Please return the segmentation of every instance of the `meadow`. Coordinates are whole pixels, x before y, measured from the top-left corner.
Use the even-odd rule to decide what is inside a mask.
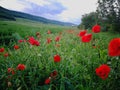
[[[69,27],[53,25],[48,24],[44,24],[36,22],[18,18],[17,21],[0,21],[0,89],[3,90],[120,90],[120,56],[119,58],[120,53],[116,56],[111,56],[107,53],[109,52],[108,48],[110,41],[114,38],[119,38],[120,34],[108,32],[103,32],[95,33],[91,31],[93,30],[87,30],[86,33],[88,33],[92,34],[92,37],[89,42],[85,42],[81,41],[81,36],[80,38],[79,33],[82,31],[75,27]],[[107,74],[105,73],[108,72],[107,75],[104,75],[101,76],[97,72],[98,68],[103,65],[104,66],[102,71],[103,74]],[[106,70],[107,67],[107,71]]]

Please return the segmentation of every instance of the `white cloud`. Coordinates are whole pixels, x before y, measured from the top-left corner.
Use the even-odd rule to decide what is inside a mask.
[[[25,10],[23,9],[28,5],[22,2],[21,1],[23,0],[19,1],[21,0],[0,0],[0,6],[2,6],[8,9],[19,11]]]
[[[96,6],[97,0],[56,0],[59,1],[61,3],[63,3],[61,4],[67,8],[68,9],[62,12],[62,13],[58,15],[61,20],[72,22],[78,23],[80,21],[78,21],[77,20],[77,19],[80,20],[81,17],[83,17],[81,16],[85,14],[96,10],[96,8],[97,4]],[[76,21],[78,22],[74,22]]]

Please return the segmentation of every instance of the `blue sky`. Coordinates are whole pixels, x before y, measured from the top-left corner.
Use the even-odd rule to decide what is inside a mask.
[[[65,22],[69,22],[73,23],[78,24],[81,22],[81,18],[83,14],[89,13],[96,10],[97,4],[97,0],[0,0],[0,6],[7,8],[7,9],[19,11],[27,13],[34,15],[41,16],[49,19],[61,21]]]

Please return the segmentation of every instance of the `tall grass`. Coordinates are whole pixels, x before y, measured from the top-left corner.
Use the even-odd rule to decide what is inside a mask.
[[[69,29],[73,29],[71,28],[56,26],[42,25],[38,27],[36,27],[29,25],[24,25],[20,24],[16,23],[2,22],[3,23],[7,23],[8,27],[11,27],[16,32],[13,34],[17,33],[20,35],[21,39],[24,38],[28,41],[28,36],[34,36],[34,38],[40,42],[40,46],[35,46],[31,45],[27,42],[17,43],[19,42],[9,42],[10,46],[6,47],[4,52],[0,54],[0,86],[1,90],[118,90],[120,89],[119,85],[120,85],[119,77],[120,73],[120,62],[119,57],[109,57],[108,54],[108,45],[111,39],[116,37],[120,37],[119,33],[116,35],[108,33],[103,33],[93,34],[93,39],[90,43],[85,43],[81,42],[80,38],[77,36],[78,30],[72,30],[72,34]],[[107,64],[111,67],[111,71],[110,74],[106,80],[103,80],[96,75],[95,70],[95,69],[101,65],[102,64]],[[16,69],[18,65],[19,64],[24,64],[26,68],[22,71]],[[54,62],[54,55],[58,54],[61,58],[60,62]],[[54,70],[57,71],[57,76],[54,78],[52,78],[51,79],[50,75]],[[8,73],[8,68],[13,68],[16,74],[12,75],[12,73]],[[50,84],[45,85],[45,81],[48,77],[49,78],[50,76],[51,80]],[[56,42],[55,39],[56,36],[60,36],[61,38],[59,42]],[[36,32],[40,32],[41,37],[39,38],[36,37]],[[13,49],[14,45],[18,45],[20,48],[17,50]],[[52,39],[51,43],[47,44],[47,38],[51,38]],[[3,56],[8,51],[9,55],[10,56],[6,57]],[[51,34],[47,34],[48,29],[52,32]],[[95,44],[95,48],[94,49],[93,44]],[[5,46],[0,46],[3,47]]]

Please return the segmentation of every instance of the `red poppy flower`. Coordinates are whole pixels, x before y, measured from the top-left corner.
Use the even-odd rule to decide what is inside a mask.
[[[85,42],[90,42],[92,38],[92,34],[85,34],[84,37],[83,35],[81,39],[83,43],[84,42],[87,43]]]
[[[59,55],[55,55],[54,58],[54,62],[60,62],[61,58]]]
[[[19,64],[17,67],[17,69],[23,71],[21,70],[25,70],[26,66],[23,64]]]
[[[48,30],[47,34],[51,34],[51,32],[52,31]]]
[[[12,68],[8,68],[8,73],[12,73],[13,76],[15,73],[14,69]]]
[[[55,37],[55,41],[58,42],[60,40],[60,36],[56,36],[58,37]]]
[[[34,43],[37,47],[38,46],[40,45],[39,41],[35,40]]]
[[[22,40],[18,40],[19,43],[22,43],[24,41]]]
[[[10,54],[6,53],[5,52],[4,57],[8,57],[9,55]]]
[[[0,51],[1,53],[4,52],[4,48],[0,48]]]
[[[48,77],[45,81],[45,84],[50,84],[51,80],[50,76],[49,79]]]
[[[97,75],[104,80],[107,78],[110,72],[110,67],[108,65],[104,64],[100,66],[101,67],[96,68],[95,72],[96,70],[96,75]]]
[[[84,36],[87,32],[87,30],[83,30],[79,32],[78,36],[80,37]]]
[[[28,42],[32,45],[35,45],[34,41],[35,41],[34,37],[29,37],[29,38]]]
[[[19,43],[26,42],[28,41],[25,40],[18,40]]]
[[[32,45],[40,46],[38,45],[40,45],[39,41],[35,40],[34,37],[29,37],[29,38],[28,42]]]
[[[55,78],[57,76],[58,72],[55,70],[49,75],[53,78]]]
[[[47,44],[49,44],[52,40],[49,38],[47,38]]]
[[[92,27],[92,32],[97,33],[99,33],[101,31],[101,27],[98,25],[96,25]]]
[[[8,73],[12,72],[11,71],[11,68],[8,68]]]
[[[109,56],[120,56],[120,38],[115,38],[111,40],[108,46],[108,52]]]
[[[17,49],[15,50],[19,49],[19,46],[18,45],[14,45],[14,49]]]

